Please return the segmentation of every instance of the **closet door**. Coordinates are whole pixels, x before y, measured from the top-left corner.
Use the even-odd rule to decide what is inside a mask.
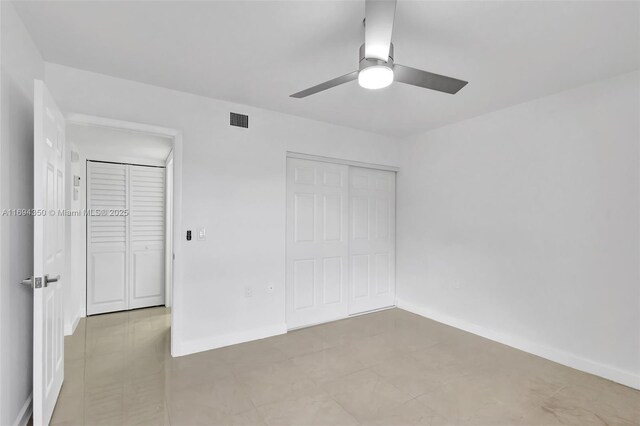
[[[349,314],[355,314],[395,305],[395,172],[355,167],[350,167],[349,191],[350,197],[350,271]]]
[[[127,206],[127,169],[125,165],[94,162],[87,162],[88,192],[87,207],[92,214],[87,216],[87,311],[88,315],[127,309],[127,217],[123,215],[115,215],[105,214],[112,210],[125,210]]]
[[[297,159],[287,159],[287,220],[286,289],[286,320],[288,328],[295,328],[324,322],[347,316],[348,254],[348,216],[347,212],[348,166]]]
[[[129,261],[129,309],[160,305],[164,305],[165,287],[165,260],[164,256],[165,236],[165,169],[157,167],[137,166],[131,165],[129,169],[129,204],[130,208],[129,223],[130,234]]]

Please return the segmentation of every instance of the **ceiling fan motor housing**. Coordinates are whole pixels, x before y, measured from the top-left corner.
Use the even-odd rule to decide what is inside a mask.
[[[389,57],[386,62],[378,59],[367,59],[365,56],[365,44],[361,45],[359,51],[359,71],[372,66],[385,66],[389,68],[393,69],[393,61],[394,47],[391,42],[389,50]]]

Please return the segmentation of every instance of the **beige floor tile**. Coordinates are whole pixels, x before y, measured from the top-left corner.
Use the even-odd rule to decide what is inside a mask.
[[[124,384],[125,407],[129,404],[148,404],[154,406],[160,404],[164,406],[166,398],[166,381],[164,376],[159,375],[137,379]]]
[[[391,309],[297,331],[285,335],[176,358],[170,356],[170,317],[168,308],[151,308],[142,310],[96,316],[81,320],[74,334],[65,338],[65,382],[52,419],[54,426],[135,424],[187,426],[196,425],[339,425],[343,424],[414,425],[640,425],[640,392],[496,343],[398,309]]]
[[[306,376],[303,369],[289,360],[284,361],[236,373],[236,377],[243,386],[255,406],[258,406],[304,396],[324,394],[324,392],[315,382]]]
[[[117,312],[113,313],[96,315],[89,317],[86,324],[86,328],[87,332],[93,333],[96,329],[107,327],[127,326],[129,319],[129,313],[125,311],[121,312]]]
[[[71,390],[64,384],[54,410],[51,421],[51,425],[72,424],[82,425],[84,422],[84,391]]]
[[[210,351],[166,360],[165,369],[166,384],[167,390],[173,390],[177,391],[191,386],[198,385],[226,378],[233,377],[233,371],[230,365],[212,356]]]
[[[123,383],[127,378],[127,360],[124,352],[116,352],[109,354],[88,356],[85,360],[85,389],[93,388],[115,383]]]
[[[223,425],[236,426],[255,426],[266,425],[261,416],[256,409],[253,409],[248,411],[230,416],[224,419]]]
[[[102,356],[125,351],[127,340],[126,331],[120,330],[116,333],[111,335],[93,336],[86,341],[86,356]]]
[[[390,358],[383,362],[372,367],[373,370],[400,389],[415,397],[419,396],[432,391],[436,389],[443,384],[443,377],[440,372],[431,368],[427,368],[419,361],[408,355],[403,355],[398,357]]]
[[[85,380],[85,358],[73,359],[69,359],[65,358],[64,365],[64,381],[63,386],[70,392],[81,392],[84,390]]]
[[[331,344],[319,338],[309,329],[300,329],[278,336],[271,338],[273,346],[283,352],[286,356],[290,358],[315,352],[329,348]]]
[[[269,339],[264,339],[240,344],[218,349],[212,351],[214,357],[218,358],[230,364],[236,370],[241,371],[248,368],[254,368],[258,366],[266,365],[286,360],[287,356],[281,351],[273,345]]]
[[[358,318],[351,318],[312,327],[308,330],[332,347],[349,344],[366,337],[376,334],[374,328],[363,326],[362,321]]]
[[[431,373],[434,378],[441,382],[448,382],[466,376],[476,375],[484,371],[477,366],[473,360],[473,356],[466,351],[446,344],[439,344],[428,348],[415,351],[409,354],[410,357],[416,360],[422,365],[422,369]]]
[[[124,422],[124,413],[125,395],[123,383],[112,383],[104,385],[91,387],[85,390],[84,397],[85,424],[90,425],[122,425]]]
[[[344,346],[339,346],[290,359],[298,366],[312,379],[319,383],[325,382],[357,371],[366,368],[365,364],[359,361],[350,350],[350,349]]]
[[[634,391],[630,389],[611,384],[603,383],[603,386],[595,388],[583,386],[570,385],[563,388],[554,395],[546,399],[542,405],[543,410],[551,414],[563,424],[586,425],[596,424],[617,425],[640,425],[640,392]]]
[[[447,419],[443,417],[416,400],[414,399],[402,404],[379,412],[377,417],[367,420],[360,424],[367,426],[389,426],[393,425],[402,426],[450,426],[452,423]]]
[[[153,402],[135,399],[126,404],[124,410],[124,416],[123,423],[126,425],[170,425],[168,410],[163,400],[156,403]]]
[[[181,411],[173,411],[169,416],[169,421],[172,426],[196,426],[200,425],[205,426],[256,426],[265,425],[264,421],[256,409],[251,409],[244,412],[230,415],[223,414],[210,407],[203,406],[196,409],[192,409]]]
[[[65,355],[65,360],[69,360],[82,359],[85,357],[86,341],[85,319],[81,319],[73,335],[64,337]]]
[[[352,343],[345,345],[345,347],[355,359],[367,367],[381,363],[390,358],[399,356],[407,352],[407,348],[399,347],[395,345],[390,345],[384,334],[379,334],[360,339]]]
[[[323,387],[344,409],[355,417],[360,422],[369,421],[378,417],[383,413],[413,399],[411,395],[399,389],[384,379],[372,370],[368,369],[356,372],[330,382],[325,383]]]
[[[403,352],[413,352],[413,351],[426,349],[440,343],[437,337],[412,329],[407,329],[399,328],[392,331],[383,333],[375,337],[385,342],[386,345],[393,347]]]
[[[297,399],[268,404],[258,407],[258,411],[266,423],[271,426],[297,425],[320,426],[345,425],[357,425],[358,421],[335,401],[326,395],[321,397],[304,397]]]
[[[494,396],[491,391],[491,387],[484,381],[473,378],[464,378],[466,379],[445,383],[436,389],[417,398],[417,400],[425,405],[437,413],[446,418],[454,424],[462,424],[471,419],[481,418],[484,412],[499,410],[502,405]]]
[[[152,377],[164,374],[166,366],[164,359],[159,359],[155,354],[148,356],[127,356],[126,361],[125,381],[134,381],[148,377]]]
[[[170,389],[167,393],[167,401],[169,409],[170,418],[173,418],[175,412],[183,413],[189,410],[197,410],[203,407],[207,407],[206,413],[210,416],[214,415],[218,417],[228,416],[244,412],[254,408],[252,401],[242,385],[234,378],[228,378],[218,379],[213,381],[177,390]]]

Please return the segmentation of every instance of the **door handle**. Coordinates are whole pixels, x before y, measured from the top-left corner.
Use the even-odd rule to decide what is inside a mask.
[[[48,273],[44,278],[44,287],[47,287],[49,283],[54,283],[59,281],[60,279],[61,278],[59,274],[54,278],[49,278],[49,277]]]
[[[34,277],[32,276],[21,281],[20,284],[23,285],[27,286],[30,288],[39,289],[37,288],[42,288],[42,277]],[[59,275],[58,277],[54,282],[58,279],[59,279]],[[51,280],[48,282],[52,282]],[[47,277],[44,278],[47,279]]]

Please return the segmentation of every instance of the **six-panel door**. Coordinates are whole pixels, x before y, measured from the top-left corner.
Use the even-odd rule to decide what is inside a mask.
[[[348,217],[347,212],[348,166],[296,159],[289,159],[287,163],[287,205],[286,318],[288,329],[324,322],[347,315],[348,247]]]
[[[349,192],[350,208],[350,240],[349,244],[350,262],[349,314],[355,314],[395,305],[395,173],[367,168],[351,167]]]
[[[65,137],[65,120],[55,101],[42,81],[36,80],[34,86],[34,209],[34,231],[33,235],[34,265],[32,284],[34,288],[33,311],[33,425],[38,426],[48,425],[64,380],[63,285],[67,285],[66,277],[62,276],[65,259],[65,243],[64,214],[60,211],[64,209]]]

